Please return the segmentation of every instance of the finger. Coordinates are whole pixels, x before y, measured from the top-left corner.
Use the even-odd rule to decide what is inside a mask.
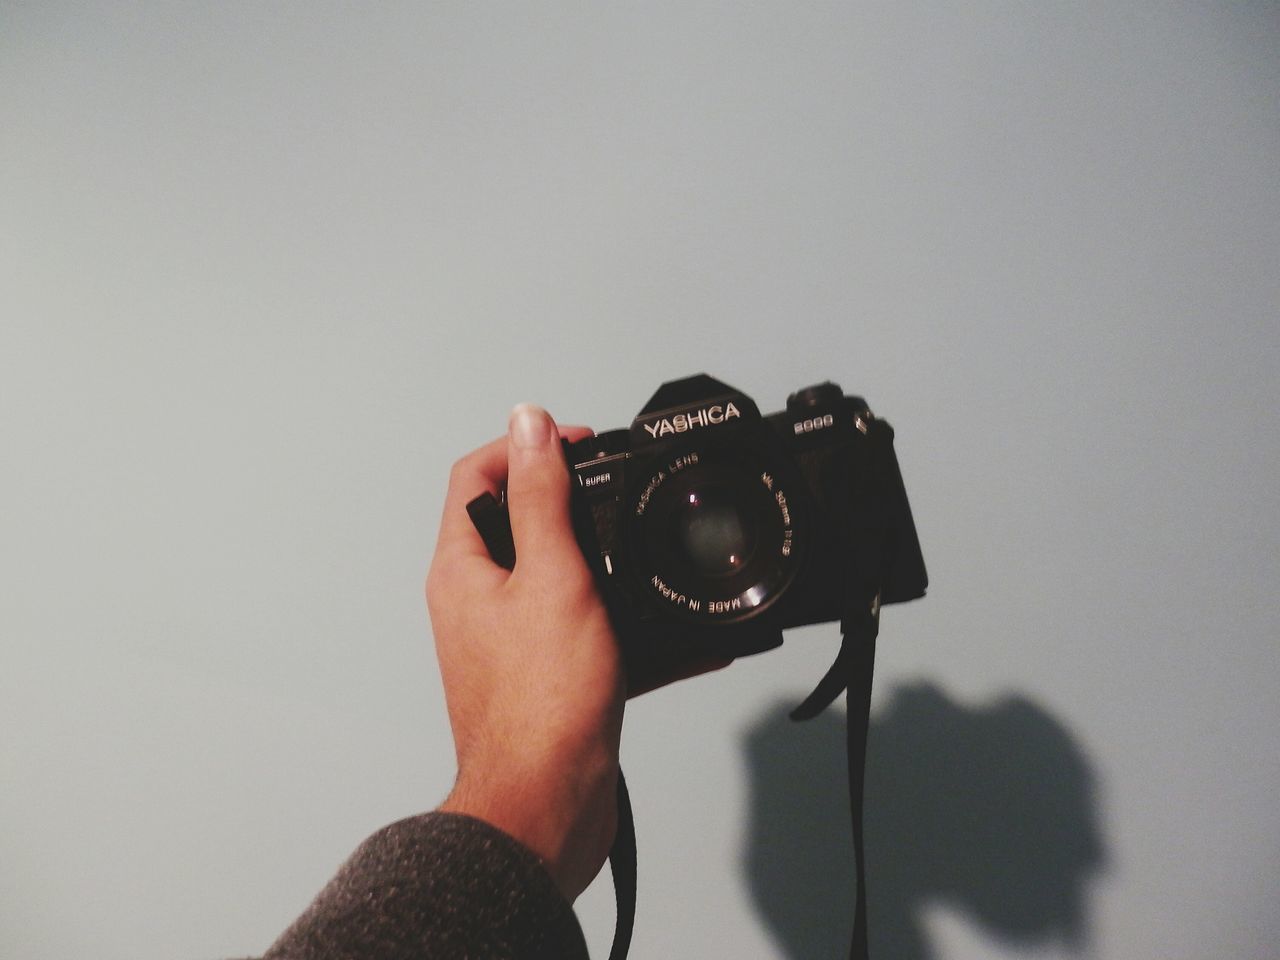
[[[488,553],[466,510],[466,505],[476,497],[487,492],[497,497],[506,484],[508,438],[504,436],[496,439],[459,460],[452,469],[437,542],[436,557],[458,559],[470,555],[488,558]],[[593,435],[590,427],[574,425],[561,428],[559,434],[571,443]]]
[[[486,492],[497,497],[506,482],[507,466],[507,438],[501,436],[456,462],[452,469],[441,522],[436,551],[437,562],[455,560],[470,556],[488,557],[488,553],[466,510],[467,503]]]
[[[509,426],[507,498],[518,566],[524,557],[533,556],[538,567],[547,562],[558,564],[581,555],[573,533],[569,509],[569,477],[554,421],[544,409],[528,404],[520,404],[512,411]]]

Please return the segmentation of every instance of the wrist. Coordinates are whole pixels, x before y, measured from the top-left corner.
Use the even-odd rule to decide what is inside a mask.
[[[572,764],[550,765],[532,771],[507,763],[467,764],[461,769],[455,786],[439,809],[443,812],[466,815],[483,821],[507,834],[538,856],[560,890],[571,903],[598,872],[611,846],[616,823],[617,762],[604,750],[599,756],[588,759],[579,757]]]

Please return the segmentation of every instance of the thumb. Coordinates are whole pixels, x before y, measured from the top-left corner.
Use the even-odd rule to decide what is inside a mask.
[[[530,404],[520,404],[513,409],[509,422],[507,499],[518,565],[526,557],[539,558],[538,562],[549,557],[580,556],[570,520],[569,503],[569,477],[563,456],[556,424],[544,409]]]

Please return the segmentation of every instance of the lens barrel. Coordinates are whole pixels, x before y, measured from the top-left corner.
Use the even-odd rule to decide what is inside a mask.
[[[701,622],[734,622],[759,614],[782,594],[794,576],[800,559],[792,485],[762,459],[742,452],[714,451],[703,448],[670,457],[638,486],[628,499],[630,552],[635,561],[633,569],[655,601],[681,617]]]

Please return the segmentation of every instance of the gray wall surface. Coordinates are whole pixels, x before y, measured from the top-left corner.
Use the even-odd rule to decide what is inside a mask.
[[[1280,370],[1280,19],[1275,4],[118,4],[0,4],[0,958],[209,958],[260,953],[372,829],[440,802],[452,779],[452,750],[421,592],[451,461],[503,430],[510,406],[531,399],[569,422],[624,426],[661,381],[706,369],[779,410],[790,390],[828,378],[864,395],[893,425],[933,583],[928,598],[884,613],[868,789],[872,923],[880,960],[1051,957],[1181,960],[1280,957],[1280,650],[1277,374]],[[836,714],[795,729],[781,719],[825,670],[838,641],[832,626],[796,630],[782,649],[632,703],[622,751],[637,806],[642,865],[635,957],[840,957],[849,877]],[[607,873],[578,904],[595,956],[605,955],[613,918]]]

